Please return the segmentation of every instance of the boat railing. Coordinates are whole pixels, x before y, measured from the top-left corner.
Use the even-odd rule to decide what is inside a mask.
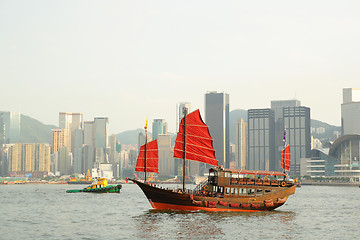
[[[203,181],[196,186],[193,190],[195,192],[201,191],[204,187],[204,186],[208,184],[208,179],[207,179]]]

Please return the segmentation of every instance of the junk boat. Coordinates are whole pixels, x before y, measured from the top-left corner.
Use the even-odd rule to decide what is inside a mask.
[[[120,193],[120,188],[121,190],[122,186],[121,184],[112,185],[108,185],[107,179],[105,178],[99,178],[96,183],[91,185],[87,187],[82,189],[78,189],[68,190],[65,192],[70,193],[84,192],[101,193]]]
[[[143,182],[134,179],[130,179],[139,186],[146,196],[154,209],[166,210],[205,211],[222,211],[245,212],[264,211],[276,209],[284,204],[290,195],[294,194],[296,187],[292,181],[286,180],[287,176],[285,168],[288,172],[290,164],[290,150],[288,146],[283,148],[281,165],[285,172],[238,170],[225,169],[218,166],[218,162],[215,157],[215,151],[213,147],[213,140],[210,135],[208,127],[203,121],[198,110],[187,115],[184,108],[184,116],[180,124],[174,148],[174,157],[183,159],[183,189],[166,189],[146,182],[146,177],[147,165],[152,166],[157,164],[158,159],[152,157],[147,159],[147,154],[146,149],[149,148],[147,141],[143,146],[144,151],[139,153],[143,155],[145,160],[140,159],[145,175],[145,181]],[[185,187],[185,166],[186,160],[198,161],[215,166],[209,169],[209,174],[208,179],[196,186],[195,190],[187,190]]]

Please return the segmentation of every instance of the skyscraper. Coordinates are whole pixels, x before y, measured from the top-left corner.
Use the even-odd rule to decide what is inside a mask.
[[[0,112],[0,146],[3,144],[18,143],[20,140],[20,132],[21,120],[21,116],[19,112]]]
[[[274,122],[275,115],[273,110],[269,109],[248,109],[248,158],[246,166],[248,170],[260,170],[273,171],[275,167],[275,145],[274,141],[275,135],[275,120]]]
[[[218,163],[226,168],[229,168],[230,154],[230,148],[229,125],[229,95],[225,93],[219,93],[215,92],[207,92],[205,95],[205,115],[206,123],[209,127],[210,135],[214,139],[213,144],[215,151],[215,155]]]
[[[247,122],[242,119],[240,119],[236,122],[235,129],[235,168],[238,169],[246,169],[247,151],[248,151],[247,146]]]
[[[106,117],[96,117],[95,119],[94,117],[95,135],[95,147],[98,148],[104,148],[104,149],[108,147],[108,137],[109,119]]]
[[[275,100],[271,101],[271,109],[274,111],[275,117],[275,165],[274,170],[278,171],[282,171],[281,167],[280,166],[281,153],[283,148],[284,143],[283,140],[284,132],[285,128],[283,114],[283,109],[286,107],[297,107],[301,106],[301,102],[300,101],[295,99],[290,99],[292,100]]]
[[[344,88],[343,91],[343,102],[341,105],[341,121],[342,133],[343,135],[352,134],[360,134],[360,89],[350,88]]]
[[[186,109],[188,114],[191,112],[191,104],[188,102],[182,102],[177,104],[176,117],[176,132],[178,132],[180,122],[184,115],[184,108]]]
[[[168,126],[166,121],[164,120],[166,119],[154,119],[152,125],[152,138],[153,140],[157,139],[158,135],[163,134],[167,134],[168,132]]]
[[[290,145],[291,157],[290,173],[292,176],[296,175],[300,175],[300,158],[309,158],[311,151],[311,144],[310,121],[310,108],[306,107],[283,107],[283,113],[284,125],[286,128],[286,135],[287,143]]]
[[[64,146],[64,129],[52,129],[52,153],[53,153],[57,152],[60,148]]]

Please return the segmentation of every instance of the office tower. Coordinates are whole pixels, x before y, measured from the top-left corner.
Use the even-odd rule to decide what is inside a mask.
[[[95,147],[98,148],[104,148],[104,149],[108,147],[108,133],[109,121],[107,117],[96,117],[94,119],[95,143]]]
[[[158,145],[159,167],[159,175],[164,176],[170,176],[174,175],[174,161],[172,156],[171,139],[171,135],[169,134],[160,134],[162,135],[158,135],[157,141]]]
[[[293,99],[291,100],[275,100],[271,101],[271,108],[274,112],[275,116],[275,165],[274,170],[279,171],[283,171],[281,168],[280,164],[281,154],[283,147],[284,144],[283,139],[285,127],[284,124],[283,113],[283,109],[286,107],[297,107],[301,106],[301,102],[299,100]]]
[[[180,122],[184,115],[184,108],[186,109],[188,114],[191,112],[191,103],[187,102],[182,102],[177,104],[176,117],[176,132],[178,132]]]
[[[205,95],[205,114],[206,124],[208,125],[211,137],[213,138],[213,147],[214,145],[216,159],[217,159],[219,164],[226,168],[229,168],[230,154],[230,149],[229,126],[229,95],[225,93],[207,92]]]
[[[57,152],[60,148],[64,146],[64,129],[52,129],[52,153],[53,153]]]
[[[108,133],[109,121],[107,117],[97,117],[95,118],[94,119],[94,125],[95,145],[95,161],[97,164],[102,163],[109,163],[108,158],[107,149],[109,144],[108,143]]]
[[[246,169],[247,151],[247,122],[242,119],[240,119],[236,122],[235,129],[235,168],[238,169]]]
[[[360,89],[348,88],[344,88],[343,91],[343,102],[341,105],[341,119],[342,133],[343,135],[352,134],[360,134]]]
[[[158,135],[161,134],[167,134],[168,132],[168,126],[166,121],[165,123],[165,119],[154,119],[152,125],[152,138],[153,140],[157,139]]]
[[[21,116],[19,112],[0,112],[0,146],[3,144],[18,143],[20,140],[20,132],[21,120]]]
[[[118,163],[118,155],[116,150],[116,146],[117,142],[116,135],[112,134],[114,135],[111,135],[110,140],[110,147],[109,162],[113,164]]]
[[[72,154],[69,152],[68,147],[63,147],[59,149],[57,155],[58,153],[58,170],[60,173],[60,175],[70,175],[72,172],[72,168],[71,164],[72,160]]]
[[[73,151],[72,145],[73,147],[72,135],[75,129],[82,129],[83,114],[79,113],[74,113],[60,112],[59,115],[59,127],[60,129],[64,129],[64,146],[68,147],[71,152]]]
[[[74,129],[72,133],[72,145],[73,165],[73,169],[74,173],[86,173],[87,169],[84,169],[83,156],[82,157],[83,151],[83,130],[81,129]]]
[[[275,115],[273,110],[269,109],[248,109],[248,158],[246,166],[249,170],[269,170],[273,171],[275,167],[275,146],[274,142],[275,134],[275,120],[274,122]]]
[[[95,142],[94,127],[94,121],[84,121],[84,145],[91,146],[95,146]]]
[[[310,122],[310,108],[306,107],[283,107],[283,113],[284,125],[286,128],[286,135],[287,143],[290,145],[291,157],[290,173],[293,177],[295,175],[300,176],[300,158],[309,158],[311,151],[311,145]]]

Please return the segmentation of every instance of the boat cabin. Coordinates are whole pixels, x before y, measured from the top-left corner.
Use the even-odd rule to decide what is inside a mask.
[[[225,195],[246,195],[250,196],[261,195],[272,192],[272,188],[291,187],[293,184],[293,182],[285,180],[286,174],[280,172],[266,171],[235,170],[226,169],[220,168],[211,168],[209,171],[209,176],[207,182],[205,182],[202,188],[206,195],[217,195],[222,198]]]

